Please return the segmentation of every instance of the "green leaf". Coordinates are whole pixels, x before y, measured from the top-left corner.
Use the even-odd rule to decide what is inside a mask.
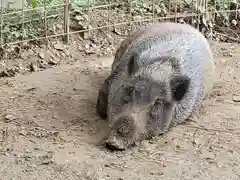
[[[34,8],[38,7],[37,6],[37,0],[31,0],[31,6]]]

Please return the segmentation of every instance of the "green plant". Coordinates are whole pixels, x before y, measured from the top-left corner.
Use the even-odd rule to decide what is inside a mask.
[[[44,0],[27,0],[28,5],[32,7],[33,8],[34,8],[44,5]],[[57,0],[46,0],[46,5],[51,5],[52,1],[53,2]]]

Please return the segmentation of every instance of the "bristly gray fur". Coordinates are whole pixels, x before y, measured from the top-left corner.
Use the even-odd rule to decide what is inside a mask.
[[[98,100],[97,108],[100,115],[109,119],[109,123],[112,124],[113,119],[115,119],[116,113],[113,106],[118,106],[113,102],[116,95],[120,96],[119,91],[124,83],[131,81],[140,77],[145,77],[152,81],[163,85],[164,88],[170,93],[171,89],[170,82],[175,75],[182,75],[190,79],[189,86],[184,98],[174,104],[174,110],[171,119],[171,126],[174,126],[184,121],[195,111],[199,108],[203,99],[212,89],[214,78],[214,58],[210,47],[207,40],[198,30],[189,25],[176,23],[165,22],[163,23],[153,24],[146,27],[142,28],[131,35],[121,43],[115,55],[110,76],[105,80],[105,84],[101,87]],[[129,65],[133,68],[129,70]],[[166,97],[170,101],[171,97]],[[150,128],[150,127],[145,124],[145,127]],[[129,63],[134,63],[130,65]]]

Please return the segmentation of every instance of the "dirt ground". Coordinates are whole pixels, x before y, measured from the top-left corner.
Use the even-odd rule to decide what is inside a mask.
[[[107,123],[99,118],[96,113],[95,107],[98,89],[109,71],[113,57],[103,57],[99,58],[94,56],[84,57],[79,56],[79,60],[69,64],[63,64],[31,73],[22,74],[14,77],[4,77],[0,79],[0,101],[1,105],[0,130],[0,180],[7,180],[119,180],[196,180],[240,180],[240,174],[240,45],[214,42],[212,45],[216,56],[217,74],[217,83],[211,96],[204,103],[203,111],[192,121],[174,128],[167,134],[149,141],[143,141],[140,146],[121,152],[110,152],[102,145],[101,140],[107,127]]]

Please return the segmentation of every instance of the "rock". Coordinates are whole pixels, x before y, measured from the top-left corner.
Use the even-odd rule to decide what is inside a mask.
[[[233,95],[232,100],[235,102],[240,102],[240,95]]]
[[[56,115],[51,116],[55,119],[57,119],[59,117]]]
[[[56,50],[63,51],[65,48],[63,44],[58,43],[54,45],[54,47]]]
[[[56,60],[50,59],[48,62],[49,65],[57,65],[58,63]]]
[[[90,48],[90,44],[85,44],[85,49],[89,49]]]
[[[234,19],[231,21],[232,25],[236,26],[238,24],[236,20]]]
[[[88,32],[84,32],[83,35],[83,39],[87,40],[87,39],[91,38],[90,37]]]
[[[119,29],[115,27],[114,26],[113,32],[118,35],[122,35],[121,31]]]
[[[6,122],[7,123],[17,119],[18,117],[15,115],[12,114],[8,114],[4,116],[4,122]]]
[[[66,55],[67,57],[71,55],[69,51],[66,51],[65,53],[65,57]]]
[[[56,26],[58,29],[62,29],[63,28],[61,24],[57,24]]]
[[[134,21],[141,21],[142,20],[142,16],[138,15],[137,15],[133,17]]]
[[[38,55],[41,59],[44,59],[45,56],[43,52],[39,52]]]
[[[29,66],[30,71],[33,72],[38,71],[38,67],[36,63],[31,62],[31,64]]]
[[[27,131],[23,130],[22,129],[19,133],[19,135],[25,136],[29,133]]]
[[[11,68],[7,68],[1,72],[0,73],[0,77],[13,77],[18,74],[16,73],[19,73],[19,68],[15,67]]]
[[[23,42],[22,45],[24,48],[29,48],[29,43],[27,42]]]

